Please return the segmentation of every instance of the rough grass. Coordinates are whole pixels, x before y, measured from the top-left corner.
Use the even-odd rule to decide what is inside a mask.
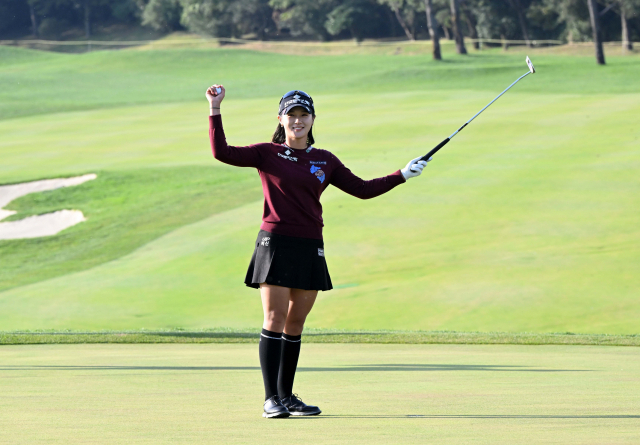
[[[564,333],[453,332],[439,331],[430,332],[410,331],[357,331],[322,329],[309,329],[304,332],[304,343],[346,343],[401,344],[480,344],[489,345],[504,344],[527,345],[575,345],[610,346],[640,346],[640,335],[607,335]],[[0,332],[0,345],[43,344],[84,344],[116,343],[129,344],[162,343],[257,343],[259,339],[260,329],[219,329],[186,330],[182,329],[123,331],[32,331]]]
[[[38,238],[0,242],[0,253],[3,265],[0,269],[0,291],[87,269],[121,257],[143,245],[179,227],[228,210],[260,196],[259,185],[246,171],[192,166],[177,168],[162,168],[121,171],[96,171],[98,179],[78,186],[27,195],[14,201],[7,208],[19,212],[5,220],[18,220],[28,216],[52,212],[63,209],[81,209],[88,221],[73,227],[54,237]]]

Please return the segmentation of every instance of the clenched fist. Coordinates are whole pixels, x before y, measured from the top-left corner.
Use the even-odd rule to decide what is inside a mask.
[[[220,102],[224,99],[225,95],[225,88],[221,85],[215,84],[208,88],[206,92],[206,96],[209,102],[211,107],[220,107]]]

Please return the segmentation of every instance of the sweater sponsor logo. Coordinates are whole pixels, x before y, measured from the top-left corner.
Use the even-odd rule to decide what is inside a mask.
[[[325,161],[309,161],[310,164],[315,165],[325,165],[328,163]]]
[[[310,169],[310,172],[314,174],[316,174],[315,175],[321,183],[323,183],[325,179],[326,176],[324,172],[318,167],[314,165],[312,165]]]
[[[324,249],[322,248],[318,248],[318,256],[323,257],[324,257]]]
[[[277,153],[277,155],[285,159],[295,162],[297,162],[298,158],[296,157],[287,156],[280,153]]]

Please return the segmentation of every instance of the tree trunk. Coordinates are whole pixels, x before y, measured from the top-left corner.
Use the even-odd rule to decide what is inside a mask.
[[[502,48],[505,51],[507,51],[509,47],[509,45],[507,41],[506,36],[503,34],[501,34]]]
[[[470,17],[468,12],[465,12],[464,16],[471,38],[474,39],[473,45],[475,50],[480,50],[480,44],[478,40],[478,35],[476,25],[474,21]]]
[[[37,18],[34,6],[32,2],[28,0],[28,6],[29,6],[31,22],[33,31],[33,34],[37,40],[38,38],[39,40],[39,36]]]
[[[414,41],[415,39],[413,34],[402,17],[397,3],[393,2],[390,3],[391,7],[393,10],[397,19],[404,31],[406,35],[409,40]]]
[[[451,36],[449,32],[449,30],[446,26],[442,26],[443,31],[447,40],[451,40]]]
[[[599,16],[596,0],[587,0],[589,11],[593,37],[595,48],[595,54],[597,63],[604,65],[605,61],[603,49]]]
[[[85,33],[86,39],[90,39],[91,35],[91,31],[90,12],[91,12],[90,5],[90,0],[85,0],[84,3],[84,21]]]
[[[467,54],[460,25],[459,11],[459,7],[458,0],[450,0],[451,11],[453,32],[456,44],[456,49],[458,54]]]
[[[622,45],[623,51],[629,51],[633,50],[633,45],[631,40],[629,37],[628,22],[626,14],[623,8],[621,11],[622,39]]]
[[[531,47],[531,42],[529,38],[528,32],[522,6],[520,0],[510,0],[512,7],[516,10],[523,37],[526,43],[526,47]]]
[[[438,29],[438,25],[435,19],[433,11],[433,7],[432,0],[424,0],[428,28],[431,36],[433,51],[433,60],[442,60],[440,46]]]

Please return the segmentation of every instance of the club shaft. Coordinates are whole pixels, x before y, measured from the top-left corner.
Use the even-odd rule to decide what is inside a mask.
[[[470,123],[479,115],[492,104],[503,95],[512,87],[518,82],[532,72],[528,71],[528,72],[522,75],[489,103],[464,124],[453,133],[450,136],[435,147],[427,154],[420,159],[423,160],[428,160],[432,156],[445,145],[457,134],[465,127]]]

